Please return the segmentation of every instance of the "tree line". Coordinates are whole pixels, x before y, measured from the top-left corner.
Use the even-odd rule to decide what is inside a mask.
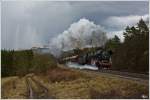
[[[127,26],[124,33],[123,32],[124,37],[124,41],[125,42],[121,43],[119,38],[116,36],[108,41],[105,46],[107,48],[105,49],[110,49],[114,52],[112,58],[112,68],[116,70],[120,70],[132,72],[144,73],[148,73],[149,69],[149,29],[146,23],[145,23],[142,18],[137,24],[136,26]]]
[[[37,73],[37,72],[40,73],[45,73],[49,68],[53,68],[57,67],[57,64],[55,58],[50,54],[41,54],[35,53],[31,50],[21,50],[17,51],[11,50],[1,50],[1,73],[2,77],[18,75],[21,76],[23,76],[27,74],[32,72]]]

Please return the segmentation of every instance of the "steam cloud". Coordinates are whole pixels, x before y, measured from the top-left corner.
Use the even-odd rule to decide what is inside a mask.
[[[89,19],[82,18],[84,19],[80,19],[78,22],[71,24],[72,25],[68,28],[69,29],[60,34],[56,37],[51,40],[49,45],[50,47],[51,53],[55,55],[55,56],[59,56],[60,55],[62,51],[70,50],[75,48],[79,48],[100,46],[104,45],[104,44],[107,40],[107,38],[106,33],[105,33],[103,28],[99,25],[94,24],[93,22],[88,20]]]

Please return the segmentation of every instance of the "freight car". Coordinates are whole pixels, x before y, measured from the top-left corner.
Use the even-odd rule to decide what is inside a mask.
[[[85,64],[95,65],[99,68],[97,69],[107,68],[111,68],[112,63],[111,59],[112,51],[108,51],[100,50],[101,51],[87,53],[82,55],[78,56],[78,58],[77,62],[80,64],[84,65]]]

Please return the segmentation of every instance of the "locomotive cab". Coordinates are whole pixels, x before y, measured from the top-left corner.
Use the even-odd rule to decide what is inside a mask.
[[[98,56],[98,60],[96,62],[96,66],[99,68],[97,69],[108,68],[106,69],[111,68],[112,63],[111,59],[112,51],[111,53],[108,51],[105,51],[101,52]]]

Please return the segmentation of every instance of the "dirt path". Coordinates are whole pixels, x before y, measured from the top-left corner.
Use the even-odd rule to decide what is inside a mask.
[[[32,77],[31,76],[29,77],[30,76],[26,77],[26,82],[28,90],[28,98],[31,99],[42,99],[40,98],[45,99],[50,98],[48,95],[48,89],[45,87],[39,82]]]

